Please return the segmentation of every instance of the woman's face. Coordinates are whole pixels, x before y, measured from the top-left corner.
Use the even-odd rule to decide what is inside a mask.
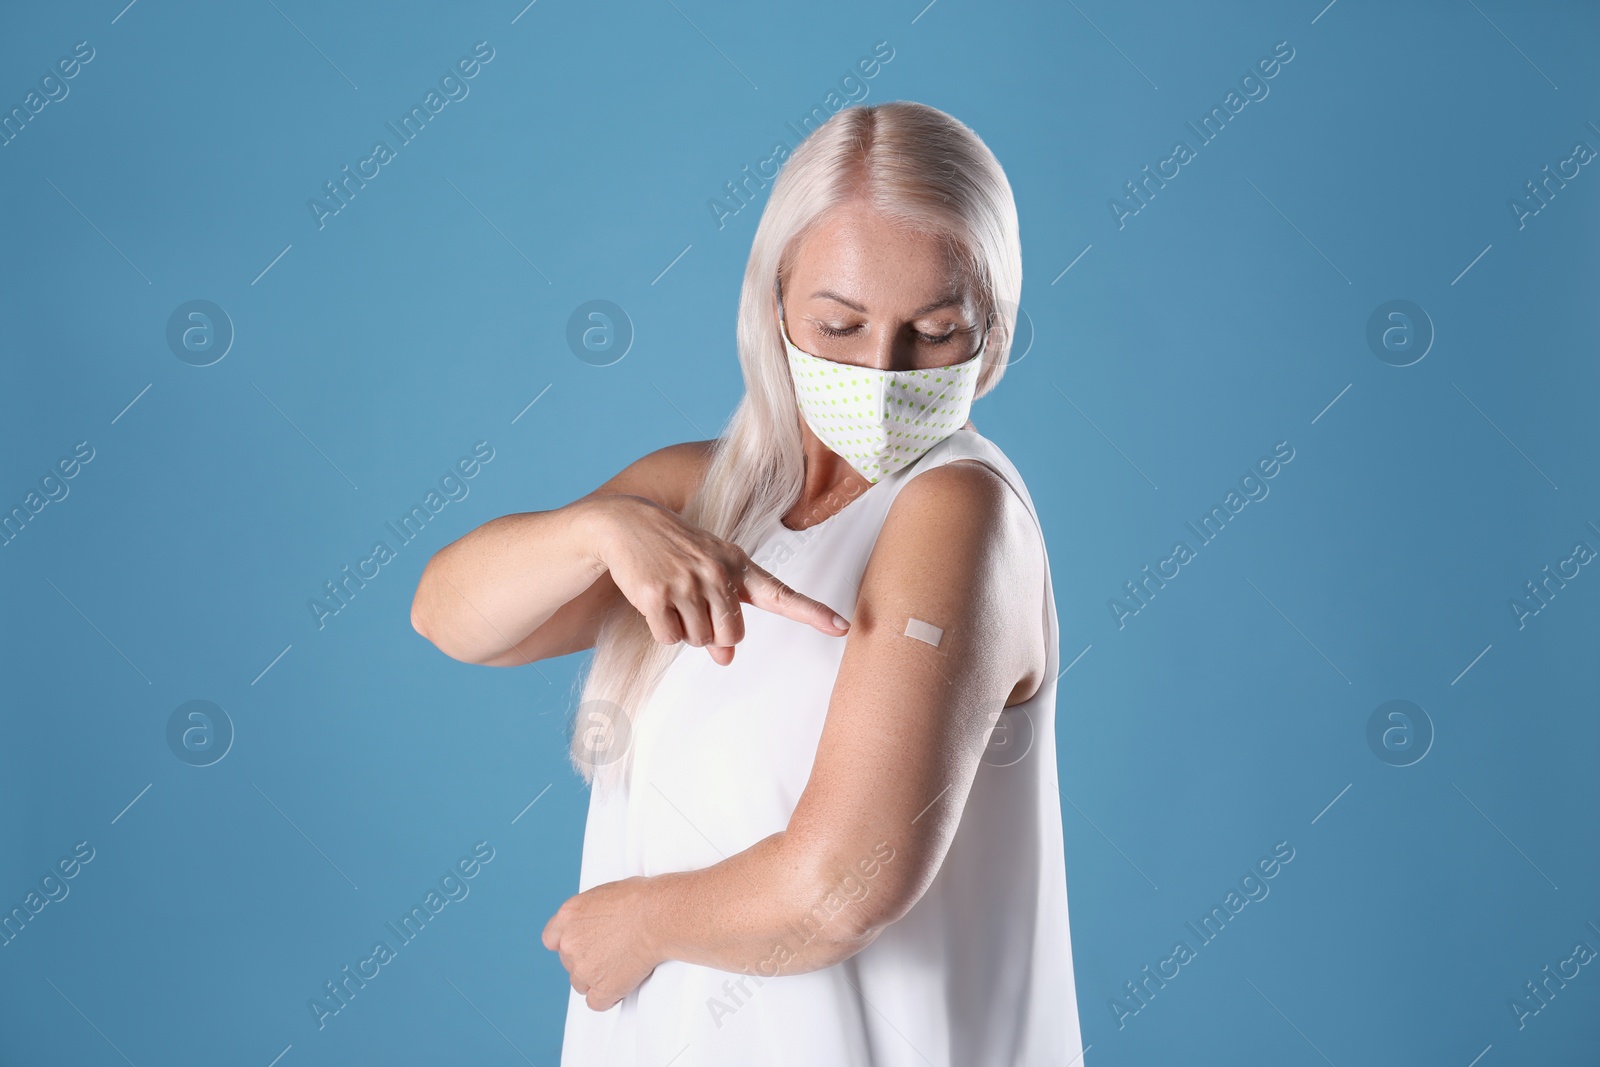
[[[977,354],[984,332],[971,284],[940,238],[898,227],[863,205],[850,204],[835,210],[802,241],[788,277],[783,282],[782,311],[790,340],[804,352],[836,362],[888,371],[933,369],[963,362]]]

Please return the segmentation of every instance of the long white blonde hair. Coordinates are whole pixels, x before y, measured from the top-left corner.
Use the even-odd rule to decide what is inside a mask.
[[[1007,364],[1021,288],[1021,253],[1016,208],[1009,182],[993,153],[970,128],[939,109],[906,100],[844,108],[810,134],[783,163],[757,227],[742,283],[737,323],[737,346],[746,392],[715,444],[706,475],[682,513],[683,520],[750,552],[775,518],[793,508],[803,489],[804,457],[796,398],[771,303],[774,279],[785,276],[805,235],[832,209],[846,203],[864,203],[888,219],[943,238],[971,280],[979,310],[992,327],[974,395],[983,396],[999,382]],[[643,616],[624,600],[602,622],[574,718],[569,756],[580,775],[598,789],[628,781],[636,726],[662,673],[682,646],[657,642]]]

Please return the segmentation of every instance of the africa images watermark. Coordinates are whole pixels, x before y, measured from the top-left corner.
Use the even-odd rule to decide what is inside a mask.
[[[858,861],[856,867],[862,875],[848,874],[809,911],[800,926],[789,926],[788,933],[793,937],[775,943],[770,955],[757,966],[757,971],[770,978],[779,974],[783,965],[792,961],[798,950],[815,939],[824,927],[847,908],[864,900],[870,892],[869,883],[897,853],[887,841],[880,841],[873,846],[872,855]],[[725,980],[722,989],[725,999],[713,996],[707,998],[706,1005],[711,1018],[719,1030],[726,1019],[751,1001],[753,993],[746,985],[752,981],[758,989],[765,984],[762,978],[752,974],[745,974],[736,979]]]
[[[64,500],[70,492],[68,482],[80,472],[82,468],[95,458],[96,451],[85,439],[74,445],[71,456],[64,456],[38,480],[38,490],[29,489],[20,504],[0,513],[0,547],[8,546],[48,504]]]
[[[1525,583],[1525,595],[1508,598],[1508,606],[1518,630],[1525,629],[1528,619],[1539,614],[1569,582],[1580,576],[1582,567],[1597,557],[1596,549],[1586,541],[1577,538],[1569,555],[1557,561],[1553,568],[1548,563],[1543,566],[1540,577]],[[1600,535],[1600,528],[1589,520],[1588,527]]]
[[[473,446],[471,456],[464,456],[439,479],[437,490],[430,488],[420,504],[415,504],[397,522],[384,522],[401,548],[422,535],[428,522],[451,502],[463,501],[471,491],[467,482],[479,473],[482,467],[494,459],[495,449],[484,439]],[[346,608],[368,581],[376,578],[381,572],[381,567],[398,557],[397,549],[383,539],[374,543],[368,556],[357,561],[354,573],[348,563],[341,567],[341,578],[324,582],[325,599],[314,597],[308,599],[307,606],[319,631],[325,628],[327,619],[337,615]]]
[[[1264,901],[1271,890],[1266,881],[1275,877],[1296,855],[1293,847],[1285,840],[1275,844],[1271,856],[1262,858],[1240,878],[1238,892],[1230,888],[1221,905],[1215,905],[1201,918],[1199,927],[1188,920],[1185,924],[1194,935],[1199,946],[1209,945],[1249,903]],[[1120,1029],[1125,1028],[1127,1018],[1144,1011],[1159,990],[1182,973],[1181,968],[1198,957],[1197,949],[1180,939],[1174,943],[1171,954],[1157,963],[1155,972],[1147,963],[1142,969],[1143,978],[1125,983],[1126,999],[1116,996],[1108,998],[1108,1006]]]
[[[494,59],[495,51],[485,40],[474,45],[471,54],[461,58],[439,78],[438,89],[429,89],[421,105],[413,105],[399,120],[399,125],[392,121],[385,123],[396,139],[399,147],[404,147],[423,131],[431,118],[441,113],[449,103],[463,101],[470,93],[468,81],[480,73],[481,67]],[[319,230],[325,228],[327,219],[340,213],[366,184],[381,173],[381,168],[397,157],[397,149],[381,138],[373,144],[371,154],[357,163],[354,171],[345,163],[338,180],[325,182],[326,199],[315,197],[308,199],[307,205]]]
[[[1249,503],[1264,500],[1270,491],[1267,481],[1276,476],[1296,455],[1288,440],[1275,444],[1272,454],[1263,457],[1239,479],[1239,490],[1230,489],[1220,504],[1215,505],[1196,522],[1191,520],[1185,525],[1196,537],[1200,546],[1210,544]],[[1148,563],[1142,569],[1142,578],[1125,582],[1126,599],[1108,598],[1107,605],[1119,631],[1125,627],[1127,619],[1140,613],[1166,584],[1181,573],[1181,567],[1197,557],[1197,549],[1182,539],[1174,544],[1170,555],[1156,563],[1154,572]]]
[[[1509,1007],[1519,1031],[1526,1027],[1528,1019],[1542,1012],[1566,985],[1580,976],[1583,967],[1594,960],[1597,955],[1595,948],[1585,941],[1577,941],[1568,957],[1558,961],[1554,969],[1547,963],[1543,965],[1539,981],[1527,980],[1524,984],[1526,992],[1515,995],[1509,999]],[[1588,926],[1600,934],[1600,927],[1589,921]]]
[[[1229,90],[1221,104],[1213,107],[1199,119],[1199,125],[1189,120],[1186,125],[1193,133],[1199,146],[1209,145],[1249,103],[1263,101],[1271,91],[1267,83],[1296,56],[1294,50],[1285,39],[1275,44],[1271,56],[1262,58],[1239,79],[1239,91]],[[1108,201],[1109,212],[1119,231],[1125,228],[1126,219],[1140,213],[1164,186],[1182,173],[1181,168],[1197,157],[1199,151],[1184,140],[1178,140],[1173,144],[1170,156],[1156,163],[1154,173],[1148,163],[1142,169],[1143,178],[1125,183],[1126,200],[1113,196]]]
[[[75,844],[71,854],[62,858],[39,879],[37,890],[30,888],[20,905],[14,906],[0,917],[0,947],[9,946],[44,910],[48,904],[63,901],[70,892],[68,881],[77,876],[81,869],[95,858],[95,849],[85,840]]]
[[[1583,140],[1575,140],[1570,153],[1566,158],[1558,159],[1554,173],[1547,162],[1541,169],[1541,178],[1525,181],[1526,195],[1520,199],[1515,196],[1508,199],[1508,206],[1519,231],[1526,228],[1528,219],[1539,214],[1571,180],[1576,179],[1581,173],[1581,168],[1600,154],[1594,146]],[[1587,125],[1600,134],[1600,126],[1588,119]]]
[[[343,1011],[366,984],[380,975],[383,968],[397,958],[398,950],[413,941],[448,904],[466,899],[470,892],[469,881],[481,872],[483,866],[495,858],[495,849],[486,840],[475,843],[471,854],[463,857],[440,878],[438,891],[430,887],[421,904],[415,904],[397,922],[385,922],[386,927],[394,936],[397,946],[391,947],[387,940],[376,940],[369,956],[358,961],[354,970],[347,964],[342,966],[339,979],[324,982],[324,994],[309,998],[308,1005],[319,1030],[325,1029],[327,1018]]]
[[[39,90],[29,89],[20,106],[14,106],[7,110],[0,110],[0,147],[7,146],[20,135],[30,122],[52,103],[58,103],[67,98],[71,88],[67,83],[95,58],[96,52],[88,40],[81,40],[74,45],[72,55],[62,57],[39,78]]]
[[[838,79],[838,89],[829,89],[821,105],[815,105],[796,122],[786,122],[796,145],[840,110],[865,99],[869,91],[868,81],[876,76],[895,56],[895,50],[886,39],[874,44],[871,55],[862,57]],[[707,205],[719,231],[725,228],[727,220],[755,202],[774,178],[794,148],[788,141],[781,140],[774,143],[770,157],[756,163],[754,173],[749,163],[742,166],[739,179],[725,182],[726,196],[708,198]]]
[[[794,529],[780,522],[775,536],[758,549],[758,555],[752,557],[752,563],[769,570],[788,563],[802,547],[818,535],[821,524],[861,496],[866,489],[858,484],[853,484],[846,490],[835,489],[829,492],[796,520],[806,525],[799,529]]]

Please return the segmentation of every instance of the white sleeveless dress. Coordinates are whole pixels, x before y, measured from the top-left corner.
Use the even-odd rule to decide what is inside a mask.
[[[1057,617],[1045,559],[1046,680],[1035,696],[1003,712],[978,770],[948,854],[925,896],[866,948],[841,964],[802,974],[765,978],[667,960],[633,992],[605,1012],[594,1012],[577,992],[570,992],[561,1067],[1066,1067],[1083,1062],[1070,939],[1054,729],[1059,650]],[[846,640],[746,605],[746,634],[730,667],[717,666],[703,648],[681,645],[636,726],[630,787],[592,791],[582,854],[580,891],[625,877],[706,868],[785,828],[810,773]],[[853,619],[858,585],[893,498],[912,476],[952,460],[977,458],[998,472],[1038,518],[1021,476],[999,448],[974,430],[960,429],[908,467],[875,483],[834,515],[801,532],[775,521],[751,558],[786,583]]]

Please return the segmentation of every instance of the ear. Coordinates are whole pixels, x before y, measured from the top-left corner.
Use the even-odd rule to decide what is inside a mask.
[[[1012,331],[1011,324],[1006,321],[1005,317],[998,308],[990,311],[987,315],[991,337],[997,338],[1008,347],[1012,339]]]

